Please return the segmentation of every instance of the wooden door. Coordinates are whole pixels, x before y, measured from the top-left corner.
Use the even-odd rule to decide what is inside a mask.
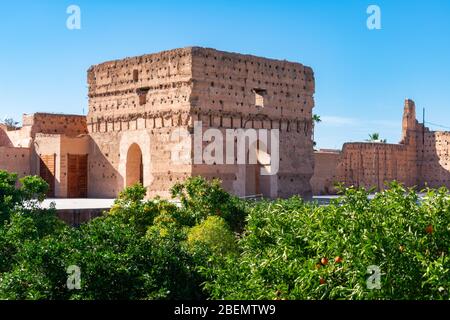
[[[88,159],[87,155],[74,155],[68,154],[68,191],[67,198],[86,198],[88,191],[88,178],[87,173],[88,163]]]
[[[40,177],[48,183],[49,187],[47,194],[47,197],[55,197],[55,179],[56,155],[54,154],[52,155],[41,155],[40,158]]]

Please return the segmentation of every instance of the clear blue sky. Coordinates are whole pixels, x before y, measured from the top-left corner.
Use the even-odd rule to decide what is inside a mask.
[[[36,0],[32,1],[0,1],[0,117],[10,116],[20,120],[21,114],[39,111],[71,113],[87,112],[86,71],[90,65],[113,59],[193,45],[295,61],[311,66],[314,70],[316,78],[315,112],[325,120],[316,129],[316,139],[320,148],[340,148],[343,142],[365,140],[370,132],[378,132],[390,142],[399,142],[403,100],[408,97],[415,100],[418,108],[426,107],[428,121],[450,126],[450,0],[408,1],[399,0],[287,1],[229,1],[163,1]],[[368,30],[366,9],[371,3],[381,7],[382,30]],[[76,3],[81,9],[81,30],[66,29],[67,7]]]

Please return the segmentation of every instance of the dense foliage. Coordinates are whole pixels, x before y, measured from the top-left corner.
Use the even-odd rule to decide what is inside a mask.
[[[326,206],[309,205],[298,198],[254,204],[248,217],[248,225],[239,245],[242,252],[240,256],[228,259],[226,264],[220,264],[214,272],[215,276],[206,286],[213,298],[244,299],[449,299],[450,285],[450,198],[446,189],[429,190],[421,202],[414,190],[406,190],[394,182],[389,190],[377,194],[373,200],[368,199],[369,193],[360,189],[346,189],[343,197]],[[380,284],[379,289],[367,285],[370,275],[367,269],[371,266],[378,266],[380,271]]]
[[[297,197],[286,200],[251,202],[241,200],[225,192],[218,181],[208,182],[201,178],[192,178],[172,189],[173,197],[179,199],[179,204],[159,199],[144,200],[146,190],[138,184],[122,192],[109,213],[77,228],[69,227],[57,219],[55,211],[39,209],[38,202],[43,199],[48,186],[39,177],[26,177],[17,182],[17,176],[0,171],[0,299],[300,299],[450,299],[450,198],[447,189],[428,190],[422,199],[412,190],[395,183],[369,201],[366,190],[353,188],[342,189],[343,196],[326,206],[305,202]],[[79,289],[68,290],[68,266],[78,266],[81,272],[81,284]],[[379,284],[371,274],[377,267],[379,271]]]

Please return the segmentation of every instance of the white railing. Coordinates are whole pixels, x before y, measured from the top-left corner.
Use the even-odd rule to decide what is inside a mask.
[[[240,197],[240,199],[248,200],[251,199],[249,200],[256,199],[263,199],[263,194],[255,194],[257,195],[252,195]]]

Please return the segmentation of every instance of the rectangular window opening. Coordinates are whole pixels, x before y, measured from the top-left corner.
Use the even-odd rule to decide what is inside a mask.
[[[256,88],[252,90],[254,92],[255,96],[255,106],[258,108],[264,108],[264,99],[267,94],[267,90],[258,88]]]

